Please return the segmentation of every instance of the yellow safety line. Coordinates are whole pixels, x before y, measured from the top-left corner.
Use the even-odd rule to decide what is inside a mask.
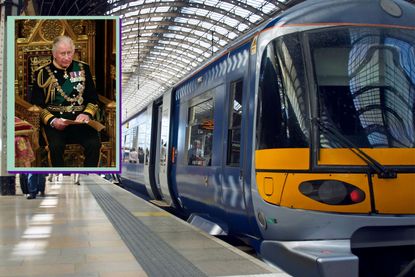
[[[157,217],[155,216],[164,217],[162,216],[166,217],[169,216],[169,213],[162,211],[159,211],[155,212],[133,212],[132,214],[137,217],[141,217],[152,216]]]

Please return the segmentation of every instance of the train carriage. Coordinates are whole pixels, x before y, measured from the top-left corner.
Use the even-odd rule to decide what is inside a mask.
[[[123,125],[123,180],[132,186],[144,185],[149,195],[189,214],[189,222],[212,234],[231,234],[243,237],[253,245],[263,259],[296,276],[357,276],[359,272],[359,255],[361,249],[369,248],[414,246],[415,236],[415,166],[415,21],[415,6],[403,1],[381,0],[347,0],[331,1],[309,0],[292,8],[240,39]],[[414,258],[412,253],[395,266],[387,266],[385,275],[395,274]]]

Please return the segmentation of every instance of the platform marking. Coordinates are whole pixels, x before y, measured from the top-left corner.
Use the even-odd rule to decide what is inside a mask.
[[[127,209],[118,202],[113,196],[98,185],[92,184],[88,184],[88,188],[123,240],[126,245],[149,277],[154,277],[167,276],[171,277],[196,276],[204,277],[208,276],[167,243],[136,217]]]
[[[166,217],[170,216],[169,213],[160,211],[161,212],[132,212],[133,215],[137,217]]]

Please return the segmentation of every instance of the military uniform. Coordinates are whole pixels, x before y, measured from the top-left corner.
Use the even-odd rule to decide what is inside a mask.
[[[56,118],[61,118],[73,120],[81,113],[87,114],[92,119],[95,115],[98,109],[98,98],[89,67],[86,63],[73,60],[70,66],[65,69],[58,68],[51,62],[35,70],[33,88],[30,102],[42,108],[41,118],[50,152],[50,159],[53,167],[64,167],[63,156],[66,143],[80,143],[84,148],[85,159],[84,166],[89,167],[97,167],[98,163],[101,144],[98,132],[86,124],[70,125],[61,131],[56,129],[51,126],[51,122]]]

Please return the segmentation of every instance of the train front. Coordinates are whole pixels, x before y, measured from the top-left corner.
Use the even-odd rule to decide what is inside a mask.
[[[255,115],[255,182],[253,195],[256,217],[264,240],[261,246],[261,253],[265,260],[278,265],[296,276],[356,276],[362,276],[394,276],[414,259],[415,225],[415,45],[414,6],[408,3],[393,1],[339,1],[331,5],[329,1],[305,1],[309,6],[303,10],[299,7],[261,33],[257,45],[257,103]],[[368,271],[364,264],[372,262],[368,255],[375,257],[377,267]],[[378,252],[386,251],[388,259]],[[322,12],[331,14],[323,18]]]

